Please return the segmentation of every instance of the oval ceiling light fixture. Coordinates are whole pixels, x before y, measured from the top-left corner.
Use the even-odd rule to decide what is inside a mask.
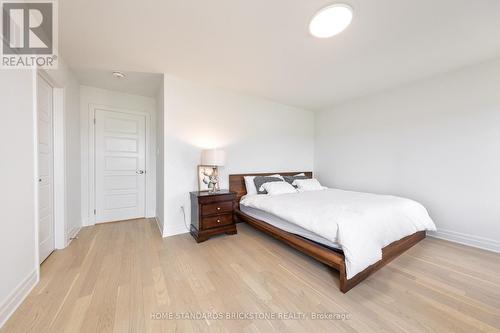
[[[114,78],[116,78],[120,79],[125,78],[126,75],[122,72],[118,71],[113,71],[112,74]]]
[[[349,26],[353,17],[353,8],[346,4],[340,3],[337,3],[320,9],[312,19],[309,25],[309,30],[312,36],[319,38],[328,38],[337,35]]]

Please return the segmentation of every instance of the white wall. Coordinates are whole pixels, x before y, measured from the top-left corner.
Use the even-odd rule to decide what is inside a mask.
[[[37,243],[35,224],[36,219],[35,194],[36,185],[35,164],[35,126],[33,72],[25,70],[1,70],[0,77],[0,172],[2,188],[0,192],[0,328],[21,299],[37,281],[37,271],[38,261],[36,253]]]
[[[219,147],[225,149],[227,154],[227,165],[220,170],[221,188],[228,188],[228,175],[233,173],[287,171],[312,171],[313,163],[314,113],[269,101],[220,89],[210,88],[165,75],[165,211],[164,216],[166,236],[187,231],[180,206],[186,207],[186,224],[190,224],[190,205],[189,192],[198,189],[197,180],[197,166],[200,162],[201,149]]]
[[[94,208],[89,199],[89,172],[90,168],[89,163],[89,113],[90,105],[106,106],[116,108],[146,112],[151,115],[151,131],[150,135],[151,151],[151,155],[148,160],[149,164],[146,175],[146,189],[147,193],[146,212],[146,217],[155,217],[156,195],[156,154],[154,153],[156,150],[156,101],[154,98],[128,94],[87,86],[81,86],[80,88],[81,154],[82,163],[81,168],[82,206],[82,220],[84,225],[88,225],[92,224],[91,220]]]
[[[349,102],[318,114],[316,120],[315,167],[316,175],[325,185],[340,188],[399,195],[411,198],[421,202],[428,208],[439,229],[438,236],[473,245],[500,251],[500,148],[500,60],[474,66],[365,98]]]
[[[157,130],[156,169],[156,200],[157,204],[156,211],[156,219],[161,233],[163,233],[164,227],[164,103],[164,87],[162,82],[156,99],[157,115]]]

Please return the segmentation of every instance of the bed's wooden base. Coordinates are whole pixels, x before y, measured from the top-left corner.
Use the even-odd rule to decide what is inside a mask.
[[[395,242],[383,248],[383,254],[382,259],[350,279],[346,278],[345,259],[342,251],[337,251],[275,227],[263,221],[250,217],[239,210],[239,202],[242,196],[246,194],[246,190],[244,176],[267,176],[275,173],[255,173],[253,174],[241,174],[229,176],[229,187],[231,191],[236,192],[237,199],[235,205],[235,209],[237,220],[242,222],[246,222],[256,228],[280,240],[302,252],[335,269],[340,272],[340,290],[345,293],[379,269],[426,237],[426,231],[421,231]],[[275,172],[280,174],[290,176],[300,172]],[[312,172],[303,172],[307,177],[312,178]]]
[[[382,259],[376,263],[370,266],[350,279],[347,279],[345,269],[345,260],[340,271],[340,290],[345,293],[368,277],[369,276],[409,249],[420,241],[426,237],[426,231],[420,231],[392,243],[382,249]]]
[[[346,278],[345,259],[343,254],[294,234],[282,230],[262,221],[245,214],[237,208],[236,215],[238,220],[245,222],[262,231],[306,254],[333,268],[340,272],[340,289],[344,294],[379,269],[426,237],[426,231],[421,231],[395,242],[383,248],[383,258],[379,261],[350,279]]]

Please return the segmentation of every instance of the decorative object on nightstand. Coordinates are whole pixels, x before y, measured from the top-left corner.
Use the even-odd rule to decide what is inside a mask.
[[[196,191],[190,193],[191,203],[191,222],[190,233],[198,243],[205,241],[211,236],[219,234],[237,234],[234,212],[234,205],[236,196],[236,192],[231,192],[227,190],[220,190],[216,193],[204,191],[205,192]]]
[[[215,192],[219,191],[218,166],[224,166],[226,161],[226,155],[224,151],[219,149],[210,149],[208,150],[203,150],[201,156],[201,164],[198,168],[198,175],[199,191],[206,191]]]

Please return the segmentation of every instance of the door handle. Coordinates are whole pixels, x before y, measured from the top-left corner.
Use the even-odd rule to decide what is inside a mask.
[[[145,173],[145,171],[143,170],[137,170],[136,173],[141,175]]]

